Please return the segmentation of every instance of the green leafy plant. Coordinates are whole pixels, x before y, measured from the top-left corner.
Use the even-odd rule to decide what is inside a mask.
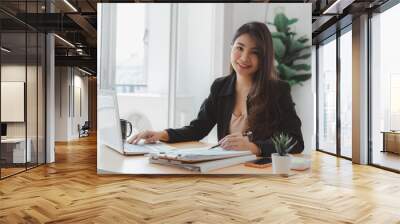
[[[297,37],[297,33],[292,31],[290,26],[299,21],[295,18],[290,19],[283,13],[277,13],[274,18],[274,23],[266,23],[276,27],[276,32],[272,32],[273,43],[277,65],[277,69],[280,79],[287,81],[291,86],[298,84],[302,85],[302,81],[303,82],[310,79],[311,75],[310,71],[311,69],[311,65],[304,63],[298,61],[310,58],[311,54],[310,51],[310,47],[307,43],[309,39],[305,36]]]
[[[281,134],[273,136],[272,139],[276,152],[281,156],[286,156],[292,149],[297,143],[297,141],[295,141],[291,146],[290,143],[292,142],[293,138],[283,133],[281,133]]]

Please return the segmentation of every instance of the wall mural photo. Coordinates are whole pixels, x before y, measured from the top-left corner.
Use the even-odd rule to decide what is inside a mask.
[[[231,4],[183,4],[179,3],[154,4],[102,3],[98,12],[99,53],[97,170],[99,174],[278,174],[288,175],[306,172],[311,164],[310,155],[314,134],[314,112],[311,70],[311,4],[255,3]]]

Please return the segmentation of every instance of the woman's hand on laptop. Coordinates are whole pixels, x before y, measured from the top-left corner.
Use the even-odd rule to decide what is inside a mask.
[[[155,131],[147,130],[138,133],[129,138],[127,141],[130,144],[136,144],[142,139],[144,139],[146,144],[149,143],[154,143],[160,140],[164,141],[168,141],[168,134],[165,130],[163,131]]]

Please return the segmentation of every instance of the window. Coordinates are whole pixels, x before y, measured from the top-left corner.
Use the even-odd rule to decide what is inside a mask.
[[[391,134],[390,132],[400,130],[400,105],[398,97],[400,94],[400,69],[398,59],[398,52],[400,52],[400,46],[399,42],[400,34],[395,27],[398,27],[398,21],[400,21],[400,5],[397,5],[379,14],[375,14],[371,19],[372,39],[371,48],[371,65],[372,69],[371,74],[371,119],[372,123],[371,127],[372,147],[372,163],[378,165],[393,169],[400,170],[400,155],[391,152],[396,152],[400,145],[400,133]],[[383,132],[389,132],[386,140]],[[388,145],[384,145],[384,141]]]
[[[45,143],[45,80],[45,62],[46,54],[45,50],[46,40],[45,34],[32,28],[24,26],[12,26],[4,25],[0,31],[0,44],[1,48],[0,53],[0,83],[1,97],[0,109],[2,116],[0,121],[2,128],[2,138],[6,138],[8,142],[0,144],[0,179],[10,176],[45,163],[46,154]],[[44,1],[37,1],[33,2],[20,2],[18,5],[20,8],[18,12],[22,17],[25,13],[40,13],[41,10],[39,6],[44,4]],[[0,16],[4,20],[14,21],[14,18],[0,12]],[[13,94],[18,101],[3,100]],[[10,106],[15,106],[16,110],[10,110]],[[14,116],[19,113],[23,116]]]
[[[99,19],[101,23],[100,27],[101,31],[99,36],[101,45],[107,47],[100,47],[101,56],[100,87],[108,89],[115,89],[117,93],[120,117],[128,120],[132,122],[136,130],[144,130],[148,129],[161,130],[168,127],[170,68],[171,63],[170,59],[171,14],[171,4],[138,4],[121,3],[117,4],[100,4],[100,8]]]
[[[148,40],[147,13],[147,6],[144,4],[117,4],[116,23],[116,53],[116,90],[119,92],[145,92],[147,89],[147,60]]]
[[[318,123],[318,149],[328,152],[332,153],[336,153],[336,40],[334,39],[322,45],[318,49],[318,62],[319,66],[318,77],[318,106],[319,104],[318,115],[319,120]]]
[[[351,29],[349,31],[341,35],[340,40],[340,123],[340,140],[340,149],[341,155],[350,158],[352,157],[352,34]]]

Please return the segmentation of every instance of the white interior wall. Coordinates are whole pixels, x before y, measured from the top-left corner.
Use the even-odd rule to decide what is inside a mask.
[[[14,65],[2,65],[1,68],[1,80],[4,81],[18,81],[25,82],[25,79],[26,69],[25,65],[20,65],[16,64]],[[8,122],[7,125],[7,137],[25,137],[25,129],[26,125],[25,122]],[[6,108],[1,108],[1,110],[4,110],[8,108]]]
[[[78,124],[83,125],[84,122],[88,120],[88,84],[87,77],[82,76],[82,73],[75,68],[73,72],[71,67],[56,67],[55,72],[56,73],[55,80],[55,91],[55,122],[56,126],[55,131],[55,141],[67,141],[78,138]],[[77,100],[75,96],[76,92],[75,91],[77,87],[81,89],[81,101],[82,117],[78,110],[73,111],[75,107],[75,105],[80,103],[73,101]],[[73,76],[74,82],[71,81]],[[74,86],[71,86],[73,82]]]
[[[42,85],[42,78],[39,74],[38,78],[36,75],[42,72],[40,67],[21,64],[5,64],[1,66],[1,71],[2,81],[19,82],[24,82],[26,86],[26,108],[22,104],[22,108],[14,108],[14,110],[21,109],[23,114],[25,109],[27,117],[26,121],[20,122],[7,122],[7,137],[13,138],[14,137],[19,138],[27,136],[30,140],[30,144],[29,148],[31,149],[33,161],[36,161],[36,154],[39,149],[39,162],[44,163],[44,156],[42,157],[44,149],[44,144],[43,139],[44,131],[43,129],[44,125],[43,114],[41,114],[44,106],[44,91]],[[13,113],[12,108],[0,108],[4,112]],[[28,78],[27,83],[25,80],[26,76]],[[7,97],[6,95],[1,97]]]
[[[175,127],[181,127],[187,124],[196,117],[201,104],[208,95],[210,86],[213,81],[215,76],[212,69],[212,58],[213,28],[213,18],[214,8],[213,4],[181,4],[179,7],[178,32],[178,52],[176,96],[175,121]]]
[[[72,138],[77,138],[79,137],[78,128],[78,123],[81,127],[83,125],[85,121],[88,121],[88,79],[86,76],[82,76],[82,74],[79,70],[75,69],[74,70],[74,93],[72,93],[76,95],[73,96],[74,100],[74,110],[72,122],[71,128],[72,126],[71,132]],[[77,90],[80,90],[80,98],[78,93]]]
[[[169,47],[170,39],[170,34],[169,32],[171,24],[170,23],[170,4],[149,4],[148,9],[148,14],[147,19],[149,36],[148,59],[147,69],[148,79],[148,93],[156,93],[164,95],[168,94],[168,83],[169,77],[168,77],[170,68],[169,65],[170,64],[169,57],[170,51]]]
[[[56,67],[55,70],[55,141],[68,141],[68,128],[69,108],[69,104],[68,99],[69,101],[68,90],[70,81],[69,80],[68,71],[68,67]]]

